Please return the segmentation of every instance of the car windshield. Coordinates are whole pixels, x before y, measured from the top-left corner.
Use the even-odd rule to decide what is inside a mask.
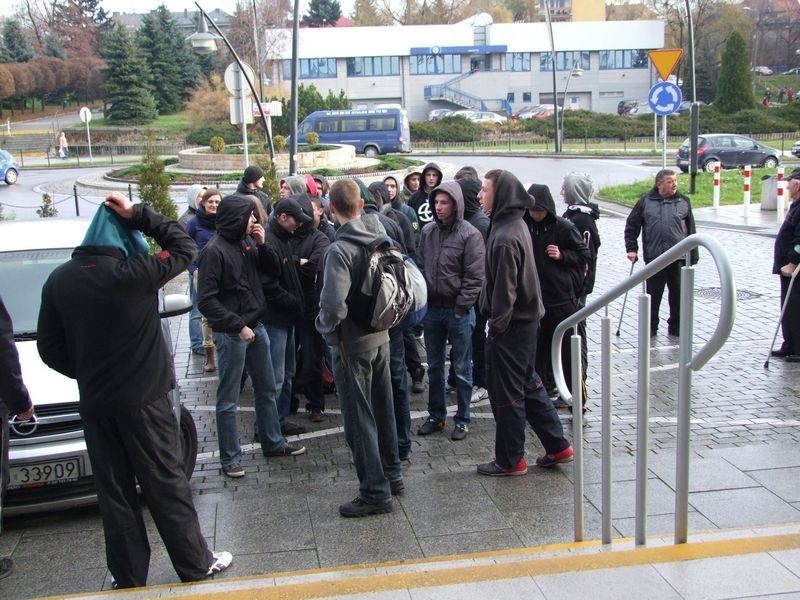
[[[0,253],[0,294],[13,322],[15,335],[29,335],[36,332],[41,298],[41,290],[46,280],[52,271],[71,257],[73,248],[33,250],[6,252]]]

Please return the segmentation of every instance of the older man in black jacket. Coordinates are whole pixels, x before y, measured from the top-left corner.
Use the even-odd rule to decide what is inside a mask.
[[[21,421],[29,420],[33,414],[33,406],[27,389],[22,380],[20,363],[13,336],[13,329],[11,318],[0,296],[0,516],[2,512],[2,502],[8,477],[8,451],[9,447],[8,432],[8,413],[15,414],[17,419]],[[9,575],[13,568],[13,562],[11,558],[1,558],[0,563],[0,579]]]
[[[82,418],[87,449],[91,461],[104,528],[108,566],[118,588],[146,586],[150,550],[136,488],[138,482],[175,569],[182,581],[198,581],[227,567],[232,559],[230,552],[211,554],[201,531],[188,481],[180,463],[178,431],[168,394],[175,384],[171,356],[163,337],[158,310],[158,289],[187,268],[197,251],[194,243],[178,223],[157,214],[146,204],[134,205],[121,194],[111,193],[95,217],[82,245],[75,249],[71,260],[54,270],[43,287],[38,327],[38,350],[45,364],[77,381],[80,394],[79,409]],[[163,251],[150,255],[142,233],[153,237]]]

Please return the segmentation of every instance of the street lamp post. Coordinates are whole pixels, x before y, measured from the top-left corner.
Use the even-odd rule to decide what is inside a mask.
[[[690,109],[690,193],[695,193],[696,188],[699,124],[699,106],[697,100],[695,59],[694,48],[694,32],[693,19],[689,0],[685,0],[687,14],[690,72],[690,79],[692,90],[692,103]]]
[[[292,46],[291,59],[292,63],[291,86],[290,117],[290,136],[289,159],[289,175],[296,175],[297,144],[298,112],[298,82],[299,60],[298,49],[299,27],[299,0],[294,0],[293,9]]]
[[[199,3],[195,2],[201,16],[198,27],[198,31],[188,37],[193,48],[200,54],[210,54],[217,50],[216,39],[222,39],[232,55],[239,68],[242,77],[248,85],[252,94],[257,100],[259,104],[259,115],[265,133],[265,137],[270,153],[270,160],[274,162],[274,151],[272,139],[266,119],[261,108],[261,98],[256,91],[253,83],[248,75],[240,58],[228,40],[213,20],[202,8]],[[216,36],[208,31],[207,22],[211,24],[217,34]]]
[[[564,89],[560,122],[560,126],[558,129],[559,147],[563,152],[564,122],[564,117],[566,109],[567,96],[569,84],[572,77],[581,77],[583,73],[577,61],[573,61],[573,65],[568,74]],[[554,107],[556,113],[558,113],[557,102]]]
[[[559,135],[559,126],[557,96],[556,71],[556,57],[552,24],[549,6],[549,0],[539,0],[544,3],[546,20],[551,50],[553,99],[554,109],[554,123],[555,127],[554,140],[555,152],[560,154],[561,150]]]

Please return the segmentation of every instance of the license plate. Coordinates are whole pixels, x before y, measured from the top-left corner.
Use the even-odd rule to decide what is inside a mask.
[[[70,458],[61,460],[10,467],[10,474],[9,489],[31,486],[48,485],[78,480],[82,475],[81,462],[79,458]]]

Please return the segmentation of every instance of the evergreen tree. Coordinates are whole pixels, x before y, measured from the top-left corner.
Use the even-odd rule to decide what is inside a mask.
[[[11,62],[10,56],[5,47],[5,44],[2,36],[0,36],[0,63],[6,63]]]
[[[199,86],[202,75],[199,57],[194,51],[182,32],[178,31],[170,14],[162,4],[158,11],[158,16],[166,38],[171,42],[173,60],[178,66],[179,70],[181,94],[183,100],[187,100],[190,96],[191,91]]]
[[[109,105],[106,111],[106,117],[112,124],[143,124],[154,120],[157,116],[156,104],[151,89],[151,75],[135,40],[127,31],[125,27],[119,26],[113,29],[106,38],[103,56],[106,60],[105,102]]]
[[[142,166],[138,183],[138,194],[142,201],[148,204],[157,212],[171,219],[177,219],[177,209],[170,197],[169,192],[170,181],[165,172],[164,164],[153,144],[149,142],[145,145],[142,160]]]
[[[182,83],[180,69],[176,60],[173,43],[167,36],[160,15],[151,13],[144,17],[137,36],[137,40],[143,56],[148,66],[153,81],[158,83],[152,88],[156,106],[160,114],[174,113],[182,108]],[[166,19],[170,18],[163,5],[157,12],[166,14]]]
[[[302,20],[311,27],[330,26],[334,26],[338,20],[342,16],[341,7],[338,0],[310,0],[308,7],[308,12],[303,16]]]
[[[728,38],[722,59],[722,63],[718,80],[715,104],[721,113],[732,113],[740,110],[753,108],[754,102],[750,69],[745,39],[735,30]]]
[[[375,4],[375,0],[356,0],[354,7],[353,17],[353,24],[356,26],[375,26],[386,25],[386,21],[380,14]]]
[[[49,32],[44,39],[43,54],[47,56],[63,59],[65,58],[65,50],[63,45],[57,37],[51,32]]]
[[[26,62],[33,58],[34,53],[30,43],[26,37],[18,19],[6,19],[3,30],[3,36],[5,49],[10,62]]]

